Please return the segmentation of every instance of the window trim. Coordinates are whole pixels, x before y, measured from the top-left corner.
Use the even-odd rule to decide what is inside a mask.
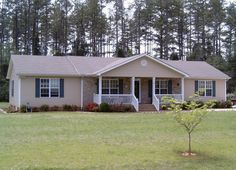
[[[162,93],[165,94],[169,94],[168,87],[169,80],[165,79],[157,79],[159,80],[155,80],[155,94],[162,94],[161,91],[162,89],[166,89],[167,91],[167,93]],[[161,88],[161,83],[162,81],[166,81],[166,83],[167,87],[165,88]],[[157,88],[157,81],[159,84],[159,88]],[[156,93],[156,90],[159,89],[158,92],[160,93]]]
[[[105,95],[113,95],[113,93],[111,93],[111,86],[111,81],[115,80],[116,81],[117,81],[118,88],[117,86],[116,90],[117,88],[117,94],[121,93],[119,91],[119,79],[115,78],[116,79],[112,78],[104,78],[106,79],[102,79],[102,92],[104,88],[103,87],[103,81],[106,80],[108,81],[108,93]],[[114,89],[116,88],[112,88],[113,89]],[[104,94],[103,92],[102,94]]]
[[[39,92],[39,97],[42,98],[60,98],[60,78],[40,78],[39,85],[39,89],[40,87]],[[48,86],[49,90],[49,96],[47,97],[42,97],[41,94],[41,81],[42,79],[46,79],[49,80],[49,88]],[[52,97],[51,94],[51,80],[53,79],[57,79],[59,83],[58,90],[58,96],[56,97]]]
[[[199,87],[201,81],[204,82],[204,90],[203,88],[204,92],[204,95],[201,95],[199,94],[200,97],[214,97],[213,94],[213,80],[198,80],[198,92],[198,94],[200,90],[199,89],[201,89],[200,86]],[[209,82],[207,81],[211,82],[211,88],[207,88],[206,85],[207,83],[205,82]],[[211,95],[209,96],[206,95],[206,90],[210,90],[209,89],[211,90]]]

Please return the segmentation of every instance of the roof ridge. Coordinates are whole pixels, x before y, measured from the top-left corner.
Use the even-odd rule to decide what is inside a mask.
[[[65,56],[66,59],[68,60],[75,70],[77,74],[80,74],[77,68],[74,64],[70,59],[69,56]]]

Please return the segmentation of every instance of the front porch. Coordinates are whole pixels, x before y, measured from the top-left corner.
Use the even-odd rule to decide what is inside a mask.
[[[104,77],[100,76],[97,81],[96,86],[97,84],[97,92],[93,96],[93,102],[99,104],[104,102],[110,104],[129,104],[133,105],[137,112],[139,109],[139,104],[150,104],[154,105],[156,110],[158,111],[161,103],[161,98],[164,96],[168,96],[172,97],[180,102],[184,100],[184,78],[170,78],[148,77],[121,77],[117,78],[111,77]]]

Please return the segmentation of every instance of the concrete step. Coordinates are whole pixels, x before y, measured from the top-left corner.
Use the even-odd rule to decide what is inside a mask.
[[[141,112],[145,111],[146,112],[152,112],[157,111],[154,105],[150,104],[139,104],[139,111]]]

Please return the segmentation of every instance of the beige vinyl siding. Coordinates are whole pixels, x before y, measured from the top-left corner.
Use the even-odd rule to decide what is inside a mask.
[[[225,80],[215,80],[216,82],[216,96],[214,97],[201,97],[202,101],[207,100],[213,99],[221,101],[221,100],[225,100],[226,91],[225,86]],[[184,84],[185,82],[185,94],[184,96],[185,100],[189,100],[189,97],[194,95],[193,94],[195,93],[195,80],[205,80],[203,79],[185,79]]]
[[[70,104],[70,105],[74,104],[75,105],[80,106],[81,102],[80,97],[81,99],[80,90],[81,90],[80,85],[81,83],[80,78],[72,78],[66,77],[68,78],[63,78],[64,80],[64,98],[56,97],[46,98],[48,97],[42,97],[36,98],[35,95],[35,77],[23,77],[21,80],[21,104],[27,104],[27,102],[32,106],[38,107],[44,104],[46,104],[50,106],[55,106],[53,105],[61,106],[65,104]],[[54,78],[52,77],[45,77],[48,78]],[[63,77],[59,77],[57,78],[61,78]]]
[[[183,77],[182,75],[177,72],[172,70],[169,68],[150,59],[146,57],[142,57],[142,58],[136,60],[114,69],[110,71],[103,74],[102,76],[115,77],[158,77],[170,77],[174,78]],[[147,62],[145,67],[140,63],[145,60]]]
[[[83,78],[84,82],[84,86],[83,89],[84,87],[83,94],[84,92],[83,97],[84,95],[83,100],[84,98],[83,102],[84,107],[85,106],[89,103],[92,103],[93,101],[93,94],[96,93],[97,93],[97,78],[88,77],[84,77],[86,78]]]
[[[13,67],[12,70],[9,82],[9,101],[10,105],[14,106],[19,107],[19,75],[18,77],[15,73],[15,71]],[[12,85],[11,83],[13,79],[14,81],[14,95],[12,98],[11,89],[11,85]]]

